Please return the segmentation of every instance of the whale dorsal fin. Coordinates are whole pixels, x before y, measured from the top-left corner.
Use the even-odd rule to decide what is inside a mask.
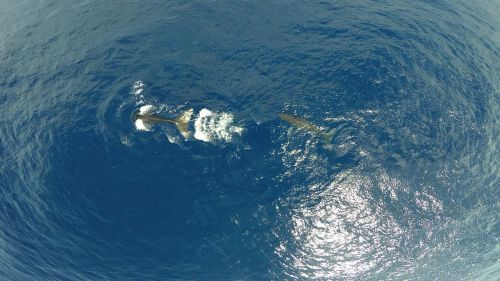
[[[188,125],[190,120],[193,113],[193,109],[189,109],[183,112],[182,112],[180,116],[175,119],[174,122],[176,126],[179,131],[184,137],[185,139],[189,139],[190,133],[188,129]]]

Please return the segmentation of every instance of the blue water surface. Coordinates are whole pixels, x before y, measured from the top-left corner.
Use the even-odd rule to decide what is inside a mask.
[[[500,188],[500,2],[493,0],[467,1],[358,1],[116,1],[2,0],[0,10],[0,280],[499,280],[500,268],[499,192]],[[143,132],[134,125],[133,112],[146,105],[152,105],[157,115],[173,118],[191,107],[194,111],[188,140],[183,138],[172,124],[158,124]],[[202,110],[211,111],[220,123],[205,123],[214,138],[202,140],[194,136]],[[279,117],[280,112],[297,118],[295,123]],[[242,132],[229,132],[223,121]]]

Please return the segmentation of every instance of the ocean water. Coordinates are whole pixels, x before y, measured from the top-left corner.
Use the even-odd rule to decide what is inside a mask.
[[[459,1],[292,1],[115,1],[1,0],[0,9],[0,280],[500,280],[500,187],[500,2],[493,0]],[[140,116],[189,117],[188,132],[184,135],[171,123],[152,124],[133,116],[139,110]]]

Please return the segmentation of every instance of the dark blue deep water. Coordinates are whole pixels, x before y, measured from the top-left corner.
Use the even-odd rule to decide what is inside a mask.
[[[0,280],[500,280],[500,2],[493,0],[381,1],[226,1],[111,1],[0,0]],[[173,118],[192,108],[187,139],[171,123],[153,124],[134,119],[134,111],[142,109],[142,116],[158,115]]]

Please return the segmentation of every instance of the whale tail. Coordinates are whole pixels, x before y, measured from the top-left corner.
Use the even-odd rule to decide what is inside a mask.
[[[174,119],[173,122],[176,126],[179,131],[185,139],[189,139],[190,133],[188,127],[189,122],[193,113],[193,109],[189,109],[183,112],[182,112],[180,116]]]

